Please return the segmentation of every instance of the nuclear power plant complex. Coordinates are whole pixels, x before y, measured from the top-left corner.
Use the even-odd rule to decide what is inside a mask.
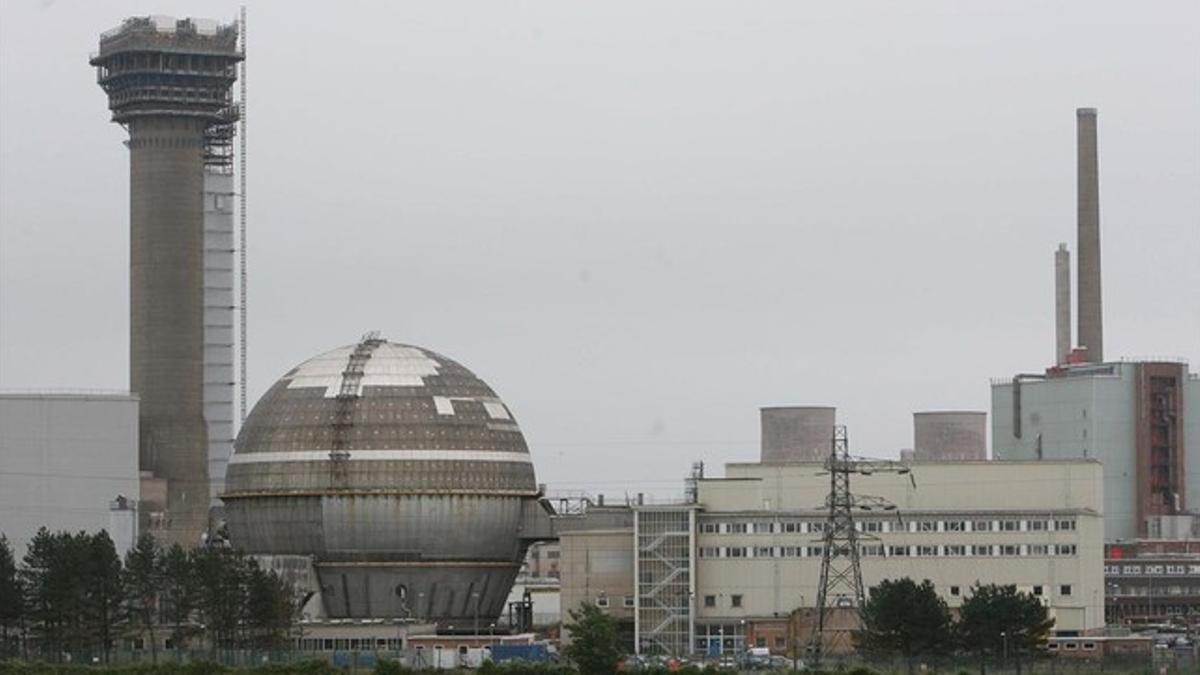
[[[20,550],[41,525],[54,530],[109,529],[123,555],[143,533],[186,548],[230,546],[248,554],[292,584],[305,628],[293,646],[315,651],[380,645],[475,648],[484,634],[525,635],[548,627],[534,625],[527,551],[534,545],[554,546],[553,590],[560,619],[589,603],[615,618],[625,650],[639,655],[700,659],[758,650],[786,657],[840,653],[835,633],[851,631],[874,586],[894,578],[929,579],[948,608],[957,613],[977,583],[1008,583],[1037,598],[1054,621],[1052,645],[1066,645],[1147,623],[1200,621],[1200,379],[1182,359],[1117,358],[1104,346],[1099,112],[1089,107],[1075,110],[1076,233],[1074,251],[1056,235],[1030,245],[1054,252],[1045,261],[1046,362],[990,381],[990,409],[913,409],[898,395],[893,400],[913,431],[878,459],[853,456],[834,400],[760,401],[759,456],[727,456],[720,476],[700,462],[679,470],[678,489],[646,499],[634,486],[640,469],[628,466],[629,483],[602,494],[561,494],[535,477],[536,444],[528,444],[500,382],[487,383],[460,362],[398,336],[347,328],[344,344],[296,335],[312,357],[281,374],[248,412],[234,404],[246,392],[245,137],[245,31],[244,17],[234,22],[137,16],[102,34],[91,61],[113,121],[129,133],[129,391],[0,394],[0,528]],[[1164,350],[1176,349],[1178,336],[1164,336]],[[1163,564],[1130,563],[1167,555]],[[30,478],[53,469],[59,479]],[[799,397],[823,388],[810,382]]]

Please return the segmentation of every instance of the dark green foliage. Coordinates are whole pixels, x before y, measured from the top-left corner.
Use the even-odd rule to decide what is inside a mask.
[[[84,548],[86,557],[82,568],[86,581],[86,591],[85,605],[87,613],[86,620],[95,642],[99,642],[99,650],[103,653],[104,661],[108,662],[113,645],[117,625],[120,620],[123,601],[122,566],[113,542],[104,529],[95,535],[88,537]]]
[[[245,589],[249,572],[249,565],[245,558],[237,554],[234,550],[224,547],[211,547],[196,550],[192,556],[193,574],[196,582],[204,591],[198,595],[197,610],[199,621],[205,626],[213,650],[237,647],[239,623],[243,616]]]
[[[412,673],[417,672],[400,664],[399,662],[385,659],[379,659],[376,663],[372,671],[374,675],[409,675]]]
[[[903,658],[912,670],[917,657],[935,657],[947,654],[952,648],[952,621],[947,605],[937,594],[932,581],[926,580],[919,584],[908,578],[885,580],[874,588],[863,609],[864,628],[855,634],[855,643],[865,654],[888,657],[898,656]]]
[[[126,556],[123,574],[125,588],[124,615],[136,634],[146,639],[151,649],[153,663],[157,663],[157,642],[154,630],[159,596],[163,581],[162,563],[162,554],[156,540],[147,534],[140,537],[136,545]]]
[[[579,610],[569,610],[570,623],[565,626],[571,637],[571,643],[565,650],[565,654],[577,667],[582,675],[610,675],[615,672],[622,654],[616,623],[611,617],[592,604],[584,603]]]
[[[703,668],[694,664],[686,664],[673,671],[666,666],[658,665],[643,668],[637,671],[640,675],[702,675],[706,673],[729,672],[735,672],[737,671],[727,669],[721,670],[712,665]]]
[[[324,660],[314,659],[295,663],[265,665],[253,668],[228,671],[234,673],[244,673],[258,675],[345,675],[345,671],[336,667]]]
[[[77,664],[52,664],[37,662],[0,661],[0,675],[344,675],[346,671],[337,668],[324,661],[313,660],[283,665],[267,665],[248,668],[233,668],[209,662],[196,662],[185,664],[168,663],[153,665],[140,665],[105,667],[96,667]]]
[[[6,537],[0,534],[0,659],[8,658],[17,655],[17,646],[16,635],[19,631],[25,613],[24,590],[12,549]]]
[[[15,657],[19,652],[52,661],[75,662],[101,657],[105,663],[122,638],[144,637],[157,664],[156,626],[165,626],[176,649],[187,649],[189,638],[202,632],[213,650],[250,648],[264,650],[283,648],[298,617],[292,589],[273,572],[260,570],[250,557],[220,544],[188,552],[177,544],[163,551],[151,536],[141,537],[123,564],[108,533],[51,533],[43,527],[32,539],[20,566],[16,565],[7,542],[0,536],[0,659]]]
[[[106,603],[110,593],[107,561],[92,562],[91,556],[105,545],[86,533],[71,534],[64,532],[52,534],[42,527],[30,542],[20,573],[27,590],[27,624],[30,635],[41,642],[43,652],[56,659],[61,653],[86,651],[97,646],[97,634],[108,631],[112,626],[97,628],[108,616],[108,606],[98,606],[98,602]],[[100,580],[106,588],[99,589],[92,586]],[[106,534],[102,537],[111,545]]]
[[[1038,598],[1032,595],[1018,592],[1014,585],[975,585],[961,607],[958,627],[959,637],[965,650],[976,654],[981,660],[1003,658],[1006,652],[1008,658],[1017,659],[1043,651],[1054,622]]]
[[[251,561],[246,578],[245,601],[244,615],[247,634],[245,643],[252,648],[268,650],[286,646],[289,630],[293,623],[296,609],[292,589],[277,576],[274,571],[264,571]]]
[[[181,647],[193,631],[191,620],[199,593],[199,584],[193,572],[192,556],[177,543],[160,553],[161,558],[158,564],[163,583],[160,598],[161,621],[171,627],[170,641],[177,649]]]
[[[546,662],[533,662],[517,660],[497,664],[486,660],[477,671],[478,675],[575,675],[575,670],[565,664]]]

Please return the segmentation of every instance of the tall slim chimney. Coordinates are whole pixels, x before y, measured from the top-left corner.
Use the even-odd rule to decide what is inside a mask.
[[[1071,307],[1070,256],[1066,243],[1060,243],[1054,257],[1055,267],[1055,320],[1056,362],[1059,366],[1067,363],[1072,347]]]
[[[1077,198],[1078,336],[1079,346],[1086,348],[1089,362],[1103,362],[1102,312],[1097,143],[1097,112],[1095,108],[1078,108],[1077,113]]]

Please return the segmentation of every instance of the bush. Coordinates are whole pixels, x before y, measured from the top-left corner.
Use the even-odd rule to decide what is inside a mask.
[[[314,659],[288,664],[270,664],[248,669],[248,672],[258,675],[343,675],[343,671],[324,660]]]
[[[498,664],[488,660],[483,663],[478,670],[479,675],[577,675],[573,669],[563,664],[548,662],[533,662],[517,660],[508,661]]]
[[[289,664],[275,664],[245,668],[232,668],[209,662],[196,662],[184,664],[166,663],[156,665],[142,664],[123,666],[93,666],[81,664],[55,664],[39,662],[0,661],[0,675],[342,675],[342,671],[320,659]]]

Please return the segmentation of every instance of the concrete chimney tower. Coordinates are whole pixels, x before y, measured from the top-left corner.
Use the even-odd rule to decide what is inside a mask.
[[[1060,365],[1067,363],[1072,349],[1070,261],[1070,256],[1066,243],[1060,243],[1054,257],[1055,269],[1055,319],[1056,363]]]
[[[232,356],[221,350],[232,345],[232,215],[227,207],[232,197],[231,160],[232,126],[239,114],[230,94],[242,56],[237,45],[238,27],[209,20],[135,16],[101,35],[98,53],[91,58],[100,85],[108,95],[112,120],[128,130],[130,203],[130,386],[139,396],[139,469],[165,485],[165,498],[142,499],[139,508],[146,527],[165,542],[197,546],[208,525],[212,490],[209,477],[209,421],[220,422],[222,436],[232,440],[232,414],[206,415],[206,380],[221,379],[225,392],[211,389],[232,405]],[[207,364],[206,352],[210,352],[226,363]],[[205,229],[223,229],[210,241]],[[227,279],[208,278],[206,267]],[[223,407],[218,399],[212,410]]]
[[[1077,197],[1078,339],[1080,347],[1086,348],[1088,361],[1103,362],[1102,305],[1097,136],[1097,112],[1095,108],[1078,108],[1077,112]]]

